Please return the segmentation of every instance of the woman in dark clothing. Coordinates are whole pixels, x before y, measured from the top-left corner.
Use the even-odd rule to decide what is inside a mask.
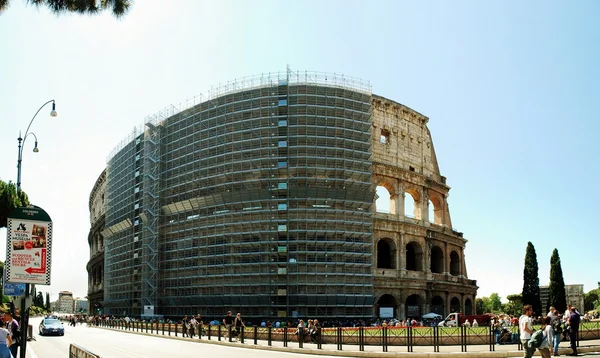
[[[241,327],[245,327],[245,325],[241,317],[241,313],[237,313],[235,319],[234,318],[235,335],[237,338],[240,334],[240,332],[243,328]]]

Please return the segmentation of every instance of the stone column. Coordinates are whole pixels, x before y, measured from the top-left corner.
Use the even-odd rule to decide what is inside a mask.
[[[444,242],[444,266],[443,270],[445,275],[449,275],[450,271],[450,255],[449,251],[448,244],[447,242]]]
[[[425,186],[422,189],[422,194],[420,199],[421,219],[425,225],[426,226],[428,226],[429,222],[429,197],[428,190]]]
[[[401,273],[401,277],[405,276],[406,268],[406,248],[404,234],[399,232],[397,240],[398,247],[397,251],[398,267]]]
[[[465,248],[461,247],[460,252],[461,265],[460,274],[465,278],[467,278],[466,261],[464,255],[464,249]]]
[[[401,179],[400,181],[399,179],[397,183],[396,201],[395,205],[396,211],[396,217],[399,218],[403,218],[405,215],[405,204],[404,202],[405,198],[405,194]]]
[[[444,307],[445,315],[448,315],[450,312],[451,314],[450,303],[449,294],[447,290],[445,293],[444,303]],[[445,318],[444,316],[443,318]]]

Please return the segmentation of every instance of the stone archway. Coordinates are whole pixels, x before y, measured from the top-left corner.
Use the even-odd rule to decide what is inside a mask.
[[[415,294],[408,296],[405,303],[406,309],[406,318],[415,318],[419,319],[423,313],[421,310],[422,305],[422,301],[420,296],[416,294]]]
[[[376,317],[383,319],[387,319],[397,317],[398,304],[396,299],[393,295],[389,294],[382,294],[377,301],[375,308],[376,308]]]
[[[377,268],[388,269],[396,269],[396,250],[395,245],[392,239],[386,238],[378,240],[376,249],[377,251]]]
[[[461,312],[461,306],[460,301],[458,297],[453,297],[450,302],[450,312],[452,313],[457,312]]]
[[[450,255],[450,274],[453,276],[457,276],[461,274],[460,265],[460,258],[457,252],[453,250]]]
[[[473,306],[472,302],[470,298],[467,298],[465,301],[465,315],[472,315],[473,313]]]
[[[376,189],[375,212],[385,213],[395,215],[396,213],[396,191],[393,185],[385,181],[378,184]]]
[[[423,271],[423,252],[421,246],[417,242],[411,241],[406,246],[406,270],[419,271]]]
[[[438,295],[439,296],[435,296],[432,298],[430,307],[432,312],[442,315],[442,317],[445,317],[444,302],[443,298],[442,297]]]
[[[430,268],[432,273],[443,273],[444,269],[444,261],[442,249],[438,246],[433,246],[431,249],[431,259]]]

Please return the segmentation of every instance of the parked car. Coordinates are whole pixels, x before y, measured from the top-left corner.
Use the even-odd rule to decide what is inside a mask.
[[[39,335],[57,335],[64,336],[64,330],[63,323],[56,319],[49,318],[45,318],[40,322],[39,329]]]

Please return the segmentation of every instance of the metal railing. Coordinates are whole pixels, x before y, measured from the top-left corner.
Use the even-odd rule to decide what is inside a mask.
[[[524,350],[519,339],[518,327],[508,327],[505,335],[500,335],[491,327],[360,327],[347,327],[319,328],[313,333],[300,330],[297,334],[297,328],[285,327],[263,327],[253,326],[241,327],[239,335],[235,336],[235,327],[230,327],[227,331],[223,325],[202,325],[198,336],[198,327],[194,331],[194,335],[190,337],[190,333],[181,323],[173,323],[143,322],[137,321],[127,322],[121,319],[115,320],[102,320],[91,324],[96,326],[122,330],[167,336],[186,337],[191,339],[226,340],[230,342],[236,339],[242,342],[248,341],[258,346],[258,341],[265,341],[269,347],[275,341],[283,342],[283,347],[288,347],[290,343],[297,343],[298,348],[304,348],[306,344],[311,344],[310,348],[322,349],[323,344],[335,344],[338,350],[343,350],[345,346],[358,346],[358,351],[364,351],[365,346],[381,346],[383,352],[387,352],[390,346],[405,346],[408,352],[413,352],[415,347],[430,347],[435,352],[440,352],[440,346],[461,346],[461,352],[467,352],[469,346],[488,346],[490,351],[495,351],[497,344],[514,344],[517,350]],[[576,345],[586,341],[600,339],[600,322],[585,322],[580,328]]]

